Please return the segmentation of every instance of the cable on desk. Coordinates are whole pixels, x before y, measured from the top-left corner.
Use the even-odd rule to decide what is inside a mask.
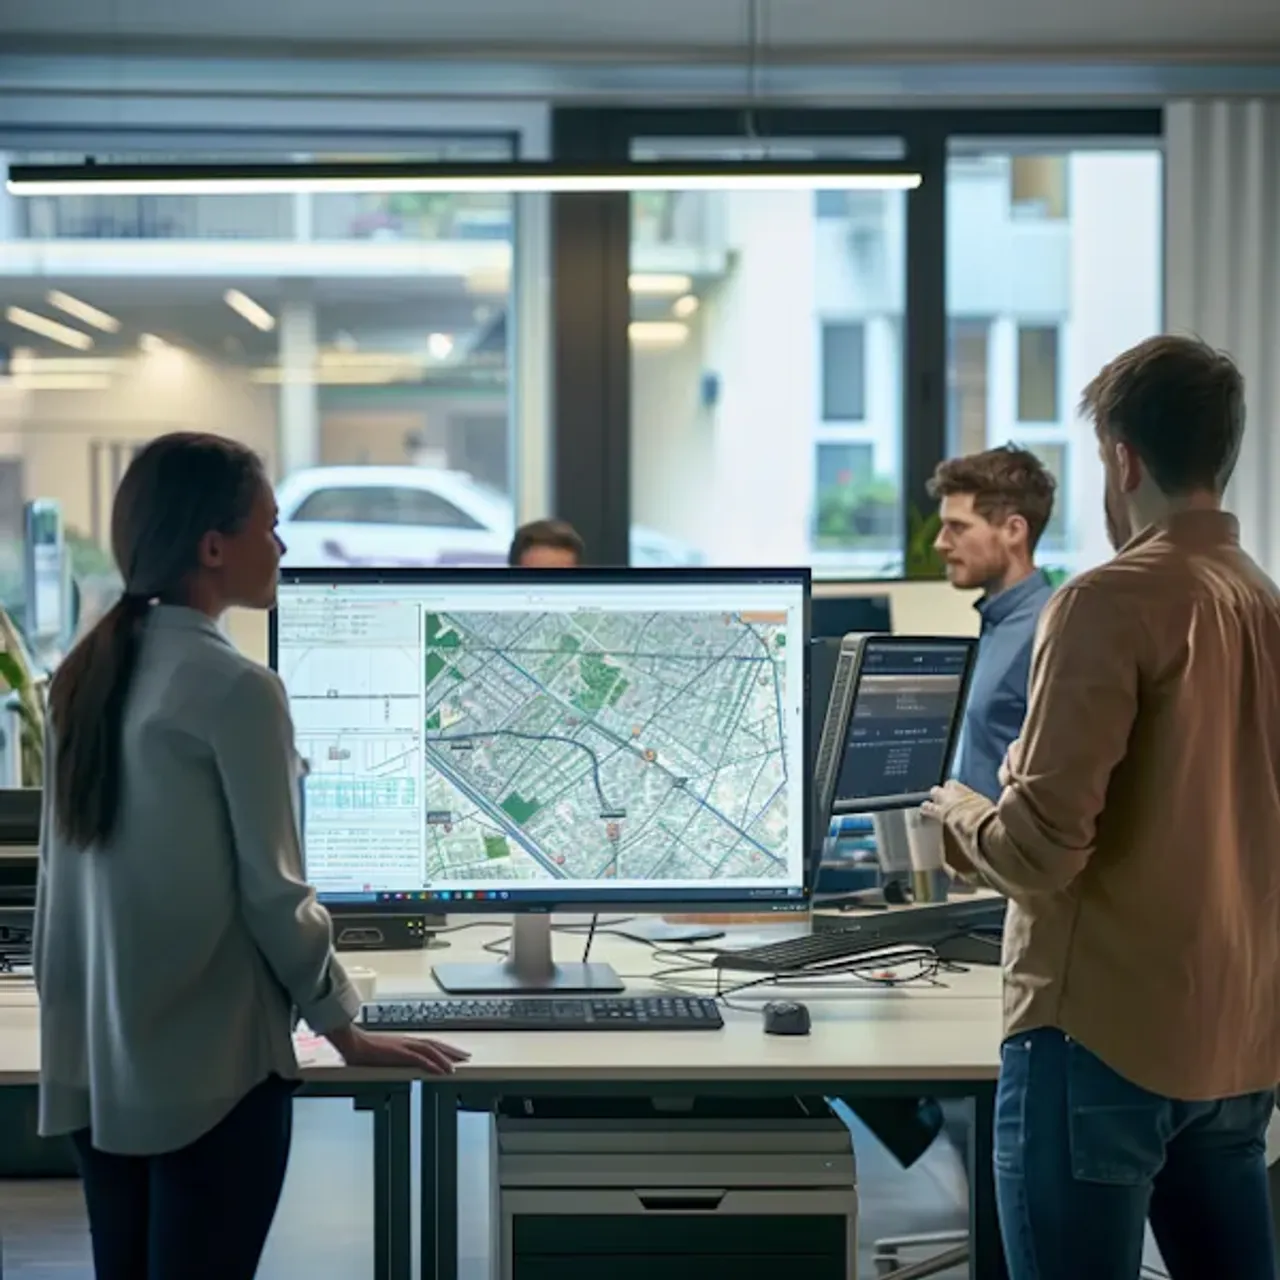
[[[883,954],[864,954],[801,970],[752,976],[729,986],[725,985],[725,970],[703,964],[685,963],[673,965],[651,976],[659,986],[692,995],[711,993],[712,997],[729,1008],[759,1014],[759,1007],[734,1003],[732,997],[741,992],[772,985],[790,988],[808,988],[820,991],[831,989],[831,977],[846,977],[870,988],[898,988],[923,983],[937,986],[937,975],[941,967],[938,957],[927,947]],[[912,966],[911,971],[901,972],[907,966]]]

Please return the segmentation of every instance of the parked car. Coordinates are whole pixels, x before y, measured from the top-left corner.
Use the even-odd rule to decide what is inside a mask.
[[[293,472],[277,489],[281,536],[287,547],[284,564],[291,567],[466,565],[504,565],[515,526],[512,503],[506,496],[462,472],[413,465],[319,467]],[[698,564],[701,558],[696,552],[661,533],[633,525],[630,538],[632,564],[640,566],[678,566]]]

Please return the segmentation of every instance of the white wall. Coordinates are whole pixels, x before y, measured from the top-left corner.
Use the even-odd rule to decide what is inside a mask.
[[[108,388],[99,389],[12,392],[0,400],[0,448],[23,461],[25,497],[55,498],[62,504],[66,525],[82,532],[91,532],[93,480],[91,450],[94,442],[140,443],[165,432],[177,430],[210,431],[234,437],[256,449],[274,467],[276,413],[274,389],[251,384],[240,371],[212,363],[174,346],[154,353],[142,353],[117,365]],[[99,499],[109,505],[112,494],[100,488]]]
[[[1064,383],[1069,400],[1065,417],[1072,446],[1068,490],[1069,514],[1077,569],[1099,563],[1110,555],[1103,514],[1103,481],[1093,428],[1075,413],[1081,390],[1105,364],[1128,347],[1163,329],[1162,248],[1163,193],[1161,156],[1153,153],[1076,153],[1070,162],[1071,236],[1070,302],[1064,342]]]
[[[631,367],[632,380],[631,497],[633,522],[668,534],[705,552],[714,536],[714,511],[705,499],[713,483],[715,412],[701,407],[700,385],[705,365],[703,340],[709,326],[715,324],[719,303],[714,293],[704,299],[699,311],[689,320],[689,337],[680,345],[656,347],[633,345]]]
[[[688,541],[717,564],[794,563],[808,560],[813,470],[812,437],[819,406],[816,369],[815,224],[811,192],[778,192],[726,198],[725,230],[732,263],[723,280],[708,293],[691,323],[690,339],[676,348],[633,351],[632,519]],[[719,378],[719,398],[713,408],[700,405],[700,385],[704,372]]]

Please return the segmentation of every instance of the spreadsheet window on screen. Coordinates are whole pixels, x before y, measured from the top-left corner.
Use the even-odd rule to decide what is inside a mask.
[[[890,805],[901,807],[917,802],[943,781],[962,714],[967,672],[972,661],[973,641],[960,639],[911,642],[880,641],[875,638],[867,640],[836,785],[833,808],[836,814],[864,812]]]
[[[277,612],[275,662],[288,694],[304,769],[304,838],[308,879],[329,902],[412,901],[537,903],[623,897],[640,902],[800,897],[804,887],[804,587],[800,581],[692,582],[595,583],[281,583]]]

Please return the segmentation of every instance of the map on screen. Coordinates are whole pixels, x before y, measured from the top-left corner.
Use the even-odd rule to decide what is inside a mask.
[[[801,687],[793,669],[797,627],[785,608],[618,607],[461,608],[388,596],[342,597],[315,593],[281,602],[277,664],[290,698],[300,752],[306,761],[306,840],[309,877],[319,886],[372,890],[452,885],[517,887],[538,882],[611,882],[616,885],[785,880],[794,874],[800,807],[788,776],[802,767]]]

